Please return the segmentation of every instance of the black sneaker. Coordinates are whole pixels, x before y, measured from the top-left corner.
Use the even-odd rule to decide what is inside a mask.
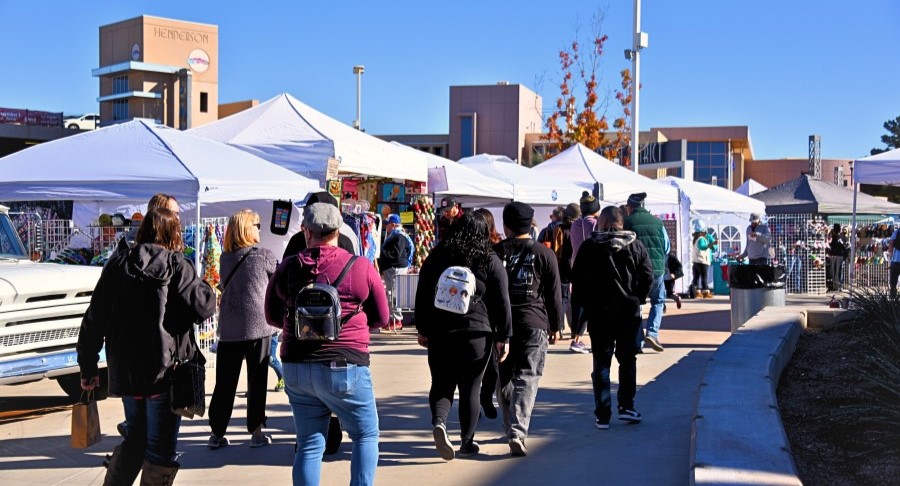
[[[595,419],[595,425],[597,429],[602,430],[608,430],[610,427],[609,420],[603,421],[599,419]]]
[[[642,420],[642,416],[640,413],[633,409],[624,408],[620,407],[618,411],[618,419],[624,421],[631,423],[640,423]]]
[[[458,453],[460,457],[469,457],[474,455],[478,453],[480,449],[479,445],[475,442],[470,440],[463,443],[460,448]]]
[[[442,459],[448,461],[453,460],[455,456],[455,452],[447,434],[445,423],[440,422],[434,426],[433,431],[434,444]]]

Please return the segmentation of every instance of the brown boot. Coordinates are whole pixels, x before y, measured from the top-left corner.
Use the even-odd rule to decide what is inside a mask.
[[[103,484],[105,486],[113,486],[132,485],[140,472],[143,459],[143,450],[139,451],[134,451],[127,449],[125,441],[114,447],[113,453],[104,461],[104,466],[108,468]]]
[[[141,476],[140,486],[172,486],[179,466],[171,467],[160,466],[144,461]]]

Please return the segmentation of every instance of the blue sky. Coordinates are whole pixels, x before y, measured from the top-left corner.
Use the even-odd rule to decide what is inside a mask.
[[[142,1],[44,2],[0,0],[4,42],[0,50],[0,106],[80,113],[97,111],[98,84],[89,71],[98,66],[98,26],[144,14],[216,24],[220,34],[220,102],[269,98],[285,90],[310,105],[348,124],[355,118],[356,90],[352,66],[364,63],[362,126],[373,134],[448,133],[449,85],[493,84],[501,80],[525,85],[541,93],[547,110],[558,95],[558,50],[572,41],[578,23],[585,33],[598,6],[606,10],[604,32],[610,37],[602,64],[603,90],[617,86],[619,70],[629,66],[622,53],[631,41],[633,1],[510,1],[282,2]],[[856,158],[880,144],[884,121],[900,116],[900,1],[868,0],[853,2],[798,0],[758,0],[750,2],[683,0],[643,0],[642,30],[649,33],[650,47],[642,52],[641,127],[749,125],[756,158],[806,157],[808,134],[822,134],[822,158]]]

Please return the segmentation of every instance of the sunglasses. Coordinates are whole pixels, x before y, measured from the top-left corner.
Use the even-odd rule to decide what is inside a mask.
[[[254,226],[259,230],[261,230],[261,223],[257,223],[252,226]]]

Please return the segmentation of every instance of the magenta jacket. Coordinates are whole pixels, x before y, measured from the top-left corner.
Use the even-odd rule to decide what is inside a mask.
[[[296,341],[286,307],[288,271],[299,272],[306,282],[311,272],[317,282],[326,283],[335,281],[351,256],[346,250],[331,246],[306,248],[298,255],[287,258],[278,266],[267,287],[265,299],[265,316],[268,324],[284,331],[280,355],[282,360],[289,362],[299,362],[308,361],[308,355],[323,350],[350,350],[368,355],[370,336],[369,327],[380,327],[387,323],[389,318],[389,309],[383,284],[373,265],[366,258],[358,258],[337,289],[340,297],[344,316],[356,310],[362,302],[362,310],[345,323],[336,341],[328,342]]]

